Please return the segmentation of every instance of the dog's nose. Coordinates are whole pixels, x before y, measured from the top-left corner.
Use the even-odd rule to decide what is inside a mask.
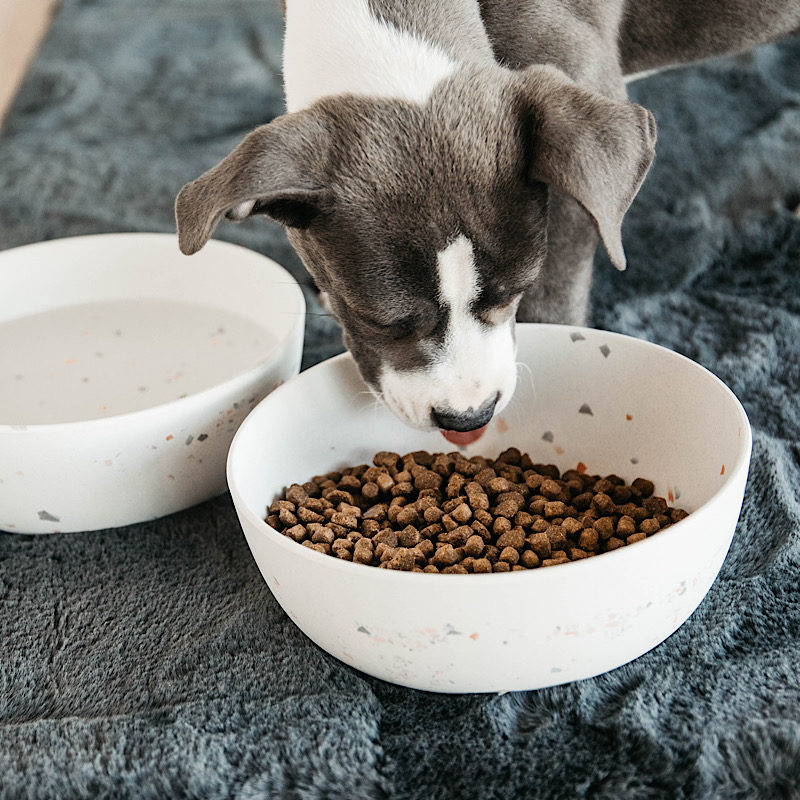
[[[494,397],[489,399],[477,409],[470,408],[462,412],[446,408],[433,408],[431,413],[434,423],[442,430],[465,432],[475,430],[484,426],[490,421],[500,395],[499,391]]]

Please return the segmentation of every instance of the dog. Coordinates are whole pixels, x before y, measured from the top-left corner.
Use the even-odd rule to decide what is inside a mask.
[[[479,431],[511,400],[516,381],[514,321],[585,324],[595,249],[600,240],[617,269],[627,266],[619,227],[653,160],[657,126],[651,112],[627,100],[626,84],[645,74],[712,56],[743,50],[800,29],[800,0],[722,0],[706,4],[680,0],[366,0],[286,0],[283,66],[287,113],[251,132],[229,156],[180,191],[175,204],[179,245],[186,255],[201,249],[223,217],[233,220],[264,213],[284,225],[289,239],[343,328],[343,337],[367,385],[409,426],[455,432]]]

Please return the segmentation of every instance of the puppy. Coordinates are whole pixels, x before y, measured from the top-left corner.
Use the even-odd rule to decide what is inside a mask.
[[[202,248],[223,216],[233,220],[264,213],[284,224],[290,241],[329,302],[365,381],[402,420],[416,429],[479,430],[510,401],[516,382],[514,320],[584,324],[598,237],[616,268],[626,269],[619,227],[652,162],[656,137],[654,116],[626,98],[626,81],[656,70],[762,43],[800,27],[800,0],[719,0],[711,5],[679,0],[381,0],[288,0],[285,5],[284,80],[288,113],[253,131],[220,163],[182,189],[175,203],[180,249],[188,255]]]

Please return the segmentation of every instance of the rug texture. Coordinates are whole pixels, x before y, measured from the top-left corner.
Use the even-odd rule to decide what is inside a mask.
[[[627,666],[593,679],[540,691],[482,696],[437,696],[390,685],[344,666],[314,646],[286,617],[259,576],[227,495],[159,521],[103,532],[36,537],[0,534],[0,798],[406,798],[414,800],[489,798],[634,798],[800,798],[800,217],[800,40],[789,40],[750,53],[652,77],[632,86],[630,95],[655,113],[660,133],[655,164],[623,227],[629,270],[619,275],[599,253],[593,297],[593,324],[672,347],[711,369],[733,388],[745,406],[754,430],[753,459],[743,510],[728,558],[708,596],[687,623],[660,646]],[[283,111],[280,71],[281,16],[268,0],[65,0],[0,134],[0,249],[68,235],[121,231],[174,231],[172,202],[181,185],[214,164],[250,130]],[[217,236],[266,253],[309,282],[279,227],[259,219],[220,227]],[[341,350],[339,334],[328,317],[310,315],[304,361],[306,366]],[[309,287],[310,310],[321,311]]]

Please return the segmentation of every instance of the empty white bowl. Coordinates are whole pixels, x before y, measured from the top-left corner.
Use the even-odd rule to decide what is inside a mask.
[[[373,676],[410,687],[441,692],[480,692],[533,689],[592,676],[629,662],[664,640],[688,618],[710,587],[726,555],[740,510],[749,465],[751,435],[746,413],[732,392],[710,372],[683,356],[644,341],[598,330],[551,325],[518,325],[519,360],[531,369],[521,371],[513,402],[466,453],[494,457],[511,445],[529,453],[535,462],[555,463],[563,470],[583,462],[591,473],[616,473],[629,481],[639,476],[654,480],[656,491],[692,513],[686,519],[641,542],[583,561],[528,571],[482,575],[438,575],[389,571],[339,560],[301,546],[264,523],[265,510],[285,486],[337,468],[367,462],[379,450],[448,452],[453,449],[437,432],[423,433],[407,428],[367,393],[351,358],[345,354],[304,372],[274,392],[253,410],[235,436],[228,459],[228,481],[245,535],[262,575],[281,606],[304,633],[336,658]]]
[[[225,458],[234,433],[243,418],[270,390],[299,371],[305,307],[302,292],[290,274],[269,259],[244,248],[214,240],[193,258],[180,255],[175,235],[134,233],[75,237],[25,246],[0,253],[0,277],[4,301],[0,310],[0,530],[23,533],[97,530],[155,518],[190,506],[225,491]]]

